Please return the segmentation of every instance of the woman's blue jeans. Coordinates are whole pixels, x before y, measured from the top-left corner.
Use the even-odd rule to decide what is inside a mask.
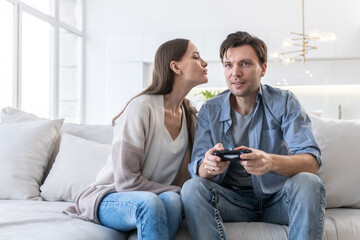
[[[313,174],[307,173],[300,173],[288,179],[282,189],[275,194],[270,198],[261,200],[257,199],[253,190],[243,190],[233,191],[223,187],[212,181],[199,177],[188,180],[183,186],[181,193],[187,225],[192,239],[194,240],[203,239],[228,239],[223,222],[264,222],[285,225],[289,225],[289,240],[322,240],[324,232],[325,210],[325,189],[323,184],[319,177]]]
[[[143,240],[161,240],[174,239],[180,225],[182,218],[182,205],[180,195],[174,192],[165,192],[159,195],[150,192],[140,191],[134,191],[132,192],[126,192],[110,193],[103,198],[98,208],[98,218],[101,224],[107,227],[121,231],[128,231],[137,229],[138,235],[138,239]]]

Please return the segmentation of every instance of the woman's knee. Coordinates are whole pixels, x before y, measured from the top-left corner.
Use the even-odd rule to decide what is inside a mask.
[[[174,192],[167,191],[169,192],[164,192],[160,194],[159,195],[160,199],[164,201],[170,202],[174,202],[181,201],[180,196],[178,193]]]
[[[159,196],[153,193],[149,192],[143,192],[140,197],[141,197],[141,202],[138,203],[138,207],[139,213],[154,214],[156,215],[159,214],[165,213],[165,208],[163,203],[159,197]]]
[[[162,201],[166,207],[173,209],[179,209],[180,212],[182,209],[182,205],[181,198],[179,194],[174,192],[164,192],[159,195],[159,197]]]

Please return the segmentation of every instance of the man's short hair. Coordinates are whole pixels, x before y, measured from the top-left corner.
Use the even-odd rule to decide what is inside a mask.
[[[234,48],[240,46],[246,45],[250,45],[254,50],[256,53],[258,58],[261,65],[267,62],[267,48],[266,44],[262,40],[255,36],[249,34],[249,33],[241,31],[237,31],[237,32],[229,34],[225,40],[222,43],[220,47],[220,56],[222,64],[223,62],[223,58],[229,48]]]

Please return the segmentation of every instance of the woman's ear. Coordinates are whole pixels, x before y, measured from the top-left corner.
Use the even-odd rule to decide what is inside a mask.
[[[178,65],[176,61],[171,61],[170,63],[170,67],[172,71],[176,74],[180,75],[181,74],[181,70]]]

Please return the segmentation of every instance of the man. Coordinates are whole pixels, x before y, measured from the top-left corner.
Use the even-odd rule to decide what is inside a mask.
[[[192,178],[185,183],[181,191],[187,224],[192,239],[228,239],[224,226],[222,221],[239,222],[253,222],[258,221],[278,224],[289,225],[289,239],[309,239],[314,240],[323,238],[325,215],[325,190],[321,180],[316,175],[321,164],[320,151],[311,132],[311,122],[297,99],[291,92],[271,87],[260,82],[267,69],[267,47],[263,41],[245,32],[237,32],[227,36],[220,48],[220,57],[223,64],[226,82],[229,89],[206,102],[199,111],[191,163],[188,168]],[[215,150],[231,149],[249,149],[253,152],[240,155],[244,161],[221,161],[220,157],[212,155]]]

